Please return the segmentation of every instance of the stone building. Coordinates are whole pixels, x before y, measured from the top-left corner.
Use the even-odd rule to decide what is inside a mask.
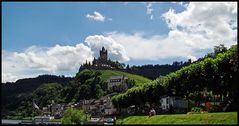
[[[108,90],[110,91],[117,92],[121,92],[127,90],[129,87],[128,82],[127,84],[128,77],[124,76],[112,76],[107,80],[108,84]]]

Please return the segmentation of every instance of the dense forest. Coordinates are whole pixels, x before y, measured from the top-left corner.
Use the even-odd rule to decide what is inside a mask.
[[[231,107],[230,105],[231,110],[237,110],[238,96],[238,84],[237,86],[238,78],[237,67],[238,67],[237,63],[238,59],[237,54],[237,45],[232,46],[228,51],[223,45],[219,45],[221,46],[216,46],[213,53],[207,55],[203,58],[196,62],[184,67],[179,70],[166,75],[167,76],[161,76],[157,78],[157,79],[142,86],[130,89],[125,92],[113,97],[112,100],[113,104],[119,108],[124,108],[128,107],[132,105],[141,106],[145,105],[146,102],[159,104],[160,96],[167,95],[171,96],[175,95],[176,96],[180,96],[190,100],[197,100],[197,96],[201,96],[200,92],[207,88],[208,92],[210,92],[214,95],[219,95],[223,98],[228,98],[231,102]]]
[[[148,78],[153,80],[160,76],[163,76],[171,72],[178,70],[184,66],[186,66],[190,64],[191,63],[191,59],[190,59],[186,62],[180,61],[182,62],[175,61],[170,65],[171,64],[158,65],[160,64],[152,65],[148,64],[148,65],[137,66],[133,65],[132,67],[129,67],[129,65],[126,66],[125,71],[130,73],[140,75]]]

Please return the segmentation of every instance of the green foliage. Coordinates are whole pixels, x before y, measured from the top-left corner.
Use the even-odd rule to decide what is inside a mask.
[[[84,99],[99,98],[107,93],[107,82],[103,81],[100,76],[102,75],[100,71],[96,71],[88,69],[84,69],[83,71],[77,73],[75,79],[75,81],[71,82],[71,83],[67,89],[68,94],[67,92],[66,98],[68,102],[78,102],[80,100]],[[74,101],[73,100],[74,98]]]
[[[214,53],[217,54],[222,52],[226,52],[227,50],[227,48],[222,44],[218,45],[220,46],[215,46],[214,49]]]
[[[18,80],[14,83],[6,83],[1,85],[2,89],[1,91],[2,95],[2,103],[1,101],[2,107],[2,114],[3,118],[12,118],[13,120],[13,116],[17,113],[21,113],[21,118],[24,117],[29,116],[33,116],[37,114],[34,110],[32,106],[32,101],[35,97],[37,102],[40,97],[39,97],[34,93],[33,92],[43,85],[49,83],[57,83],[65,87],[73,78],[61,76],[49,75],[40,75],[39,77],[33,78],[20,79]],[[62,97],[59,101],[64,99]],[[49,93],[48,95],[52,94],[50,93],[52,92],[48,92]],[[58,93],[61,94],[62,96],[62,93]],[[16,118],[20,118],[20,115],[19,117]]]
[[[191,62],[190,60],[186,62],[180,61],[182,62],[174,61],[173,64],[169,64],[159,65],[160,64],[152,65],[150,64],[146,65],[138,66],[133,65],[132,67],[126,67],[126,71],[130,73],[140,75],[148,78],[153,80],[159,77],[160,76],[164,76],[171,72],[173,72],[180,69],[181,68],[185,66],[187,66],[192,63]]]
[[[62,119],[62,124],[82,124],[87,120],[87,116],[85,114],[83,110],[76,109],[72,108],[69,108],[65,111],[64,116]]]
[[[201,112],[202,108],[198,107],[192,107],[191,112],[199,112],[197,113]]]
[[[147,102],[159,101],[160,96],[165,95],[175,95],[188,98],[190,93],[196,93],[202,91],[205,87],[214,94],[219,94],[225,96],[229,95],[228,97],[235,102],[236,100],[236,84],[238,81],[235,61],[237,61],[237,47],[233,45],[230,49],[222,51],[216,55],[209,57],[206,56],[205,58],[190,65],[182,68],[179,70],[171,73],[163,77],[160,77],[153,81],[145,84],[142,86],[128,90],[126,92],[113,97],[112,100],[113,104],[121,108],[127,107],[131,105],[139,104],[143,104]],[[237,109],[235,106],[233,110]]]
[[[50,104],[51,104],[51,103],[53,99],[55,103],[60,103],[65,102],[62,99],[63,96],[61,95],[62,89],[63,89],[61,85],[56,83],[51,83],[47,84],[44,84],[42,85],[37,89],[33,92],[33,99],[38,99],[36,100],[41,101],[39,105],[41,107],[46,106]]]

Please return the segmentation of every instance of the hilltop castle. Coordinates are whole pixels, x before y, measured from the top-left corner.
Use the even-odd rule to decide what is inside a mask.
[[[95,69],[108,68],[108,69],[111,68],[115,68],[115,64],[116,66],[115,62],[114,62],[109,59],[108,58],[108,52],[103,46],[102,49],[98,52],[100,53],[100,57],[97,59],[96,60],[95,56],[93,60],[92,63],[86,61],[86,63],[81,66],[80,69],[91,68]]]
[[[93,66],[99,66],[110,67],[109,61],[108,58],[108,52],[107,51],[103,46],[101,51],[100,49],[100,57],[97,59],[96,60],[94,56],[94,59],[92,63]]]

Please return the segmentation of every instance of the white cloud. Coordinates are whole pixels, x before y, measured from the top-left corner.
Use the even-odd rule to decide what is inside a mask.
[[[84,62],[84,60],[88,59],[88,60],[92,59],[92,53],[90,49],[86,46],[82,44],[78,44],[75,46],[63,46],[57,45],[53,47],[47,48],[43,47],[39,47],[33,46],[21,53],[14,52],[13,57],[18,61],[22,61],[26,67],[28,67],[50,72],[63,71],[71,70],[77,67]]]
[[[132,59],[141,60],[157,60],[161,58],[178,57],[180,56],[185,57],[191,54],[193,52],[192,51],[188,45],[184,42],[184,38],[182,38],[180,33],[174,32],[170,32],[168,36],[169,37],[165,37],[158,35],[147,37],[146,38],[144,34],[134,33],[136,34],[130,34],[115,32],[111,32],[113,33],[108,33],[108,36],[112,38],[124,46],[128,56]],[[173,49],[176,48],[178,49]]]
[[[3,58],[2,61],[2,82],[10,81],[11,82],[21,78],[35,77],[41,74],[58,74],[58,75],[62,74],[66,75],[66,74],[74,76],[77,71],[81,65],[86,61],[92,61],[94,56],[98,57],[99,50],[104,46],[108,51],[109,58],[113,60],[124,61],[128,61],[129,59],[127,56],[123,46],[118,43],[111,38],[98,35],[88,36],[84,42],[89,45],[87,46],[82,43],[78,44],[74,46],[66,46],[56,45],[53,47],[44,47],[32,46],[28,48],[21,52],[11,52],[3,50],[2,53]]]
[[[198,59],[194,56],[189,55],[188,57],[187,55],[187,59],[191,59],[192,62],[196,61]]]
[[[225,43],[228,46],[236,42],[237,38],[237,4],[236,2],[199,2],[201,3],[196,2],[192,2],[190,3],[189,3],[184,11],[179,13],[176,13],[174,9],[170,9],[169,11],[162,15],[162,16],[166,21],[169,27],[172,31],[177,29],[181,29],[180,32],[183,32],[188,34],[191,35],[193,34],[198,36],[199,37],[207,39],[211,43],[206,43],[206,41],[203,41],[199,43],[195,43],[195,45],[199,44],[203,45],[207,45],[207,47],[211,47],[212,45],[214,46],[221,43]]]
[[[199,3],[193,2],[188,4],[184,4],[186,8],[183,12],[177,13],[172,9],[162,15],[162,17],[167,23],[170,29],[169,33],[165,36],[158,35],[148,36],[144,34],[134,33],[136,34],[131,34],[116,32],[108,33],[107,35],[124,46],[128,55],[131,59],[152,60],[158,60],[162,58],[179,57],[192,58],[192,60],[196,60],[196,56],[203,56],[201,52],[195,50],[204,50],[211,49],[215,46],[220,44],[224,44],[228,47],[232,45],[237,43],[237,6],[236,2],[221,2],[215,3],[205,2]],[[207,53],[206,51],[204,55]]]
[[[96,21],[104,22],[105,20],[112,21],[113,19],[112,18],[108,18],[99,13],[100,12],[94,11],[94,14],[93,15],[89,14],[86,15],[86,18]]]
[[[150,15],[150,20],[153,20],[153,13],[152,15],[153,10],[152,5],[154,3],[150,2],[147,2],[146,5],[146,10],[147,8],[146,13],[148,15]]]
[[[99,13],[100,12],[94,11],[94,14],[93,15],[87,14],[86,17],[93,20],[98,21],[104,22],[106,18],[106,17]],[[111,18],[111,20],[112,20],[112,19]]]
[[[63,46],[57,45],[53,47],[42,47],[32,46],[28,48],[22,52],[12,52],[2,51],[3,55],[2,69],[3,77],[3,82],[8,81],[13,81],[20,78],[31,77],[35,76],[39,74],[44,74],[48,73],[53,74],[58,74],[66,71],[69,72],[69,71],[74,72],[73,75],[79,69],[80,65],[84,63],[86,60],[91,61],[93,60],[93,54],[90,48],[86,46],[81,43],[82,44],[78,44],[75,46]]]
[[[11,82],[15,82],[17,80],[17,76],[13,75],[10,73],[3,73],[2,76],[2,80],[3,78],[2,82],[7,82],[7,81]]]
[[[182,5],[180,6],[186,7],[189,5],[185,2],[173,2],[171,3]]]
[[[99,56],[99,49],[100,51],[103,45],[108,51],[109,57],[113,60],[124,61],[128,61],[129,59],[124,48],[120,43],[115,41],[115,40],[110,37],[106,37],[102,35],[95,35],[93,36],[88,36],[85,40],[85,41],[90,48],[91,48],[94,53],[94,56],[97,57]]]
[[[146,14],[147,12],[147,14],[151,14],[153,10],[152,5],[151,1],[150,3],[149,1],[146,6],[147,10]]]

